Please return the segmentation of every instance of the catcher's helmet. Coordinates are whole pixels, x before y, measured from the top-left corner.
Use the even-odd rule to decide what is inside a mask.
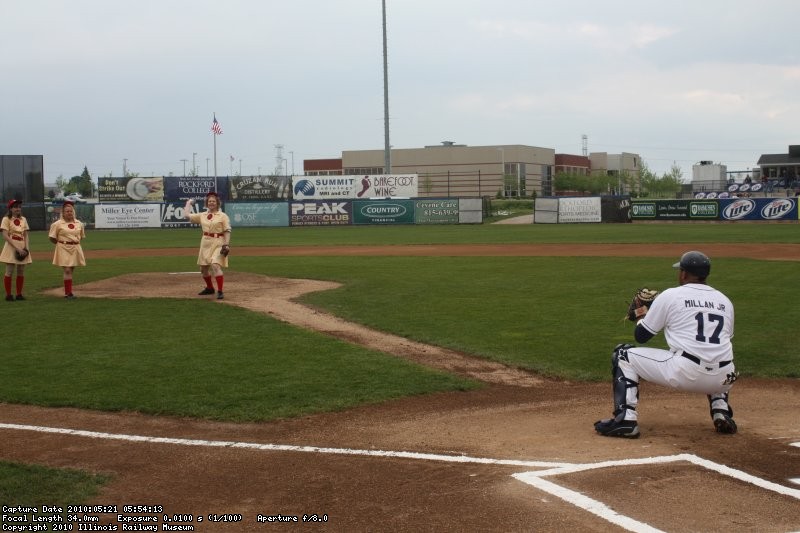
[[[673,265],[674,268],[678,268],[696,276],[701,278],[705,278],[710,274],[711,264],[710,260],[704,253],[697,251],[690,251],[683,254],[679,262]]]

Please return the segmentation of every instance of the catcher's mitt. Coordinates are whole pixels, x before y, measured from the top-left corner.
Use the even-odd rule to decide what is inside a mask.
[[[220,252],[221,255],[226,257],[229,255],[230,251],[230,246],[228,245],[223,245]]]
[[[15,256],[18,262],[19,261],[23,261],[28,257],[29,253],[28,248],[23,248],[25,249],[19,249],[15,250]]]
[[[648,311],[654,300],[659,293],[659,290],[654,290],[644,287],[637,291],[629,305],[625,319],[635,322],[644,317]]]

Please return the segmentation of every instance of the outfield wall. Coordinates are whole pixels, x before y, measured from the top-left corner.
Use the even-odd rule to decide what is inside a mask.
[[[537,198],[534,204],[534,210],[533,223],[598,223],[602,222],[615,223],[624,223],[631,222],[631,201],[629,196],[588,196],[586,197],[545,197]]]
[[[482,198],[382,198],[380,199],[235,202],[223,205],[223,210],[230,218],[232,227],[264,227],[389,225],[479,224],[483,222]],[[185,202],[137,203],[76,204],[77,218],[89,226],[101,229],[168,228],[193,226],[184,217]],[[51,222],[59,217],[61,205],[53,205],[48,207],[48,215]],[[203,202],[199,201],[192,206],[192,212],[199,213],[204,210]]]
[[[551,197],[537,198],[534,207],[534,223],[587,223],[610,222],[656,221],[798,221],[800,216],[798,205],[798,198],[753,198],[699,199],[633,200],[626,196],[597,196],[593,197]]]
[[[708,220],[731,221],[798,221],[798,198],[754,198],[709,199],[667,200],[633,200],[631,207],[631,218],[635,221],[655,220],[660,221],[691,221]]]

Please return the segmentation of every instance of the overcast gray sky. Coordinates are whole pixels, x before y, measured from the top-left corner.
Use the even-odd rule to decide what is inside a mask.
[[[78,175],[86,165],[93,176],[121,176],[124,158],[129,171],[147,175],[180,175],[191,167],[194,152],[199,175],[206,174],[207,158],[213,172],[212,112],[225,132],[217,138],[218,174],[242,171],[244,175],[271,172],[276,166],[275,144],[283,144],[288,166],[301,173],[303,159],[340,157],[342,150],[384,149],[381,0],[0,0],[0,154],[44,154],[46,181]],[[581,135],[588,135],[588,151],[637,152],[660,175],[676,162],[690,180],[692,164],[704,159],[726,164],[729,170],[748,170],[762,153],[786,153],[789,144],[800,144],[800,29],[800,2],[793,0],[607,0],[387,0],[391,143],[394,148],[415,148],[448,140],[467,145],[520,144],[553,148],[559,153],[581,154]]]

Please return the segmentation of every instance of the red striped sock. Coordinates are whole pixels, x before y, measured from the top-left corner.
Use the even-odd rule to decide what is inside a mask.
[[[218,292],[223,292],[223,287],[224,277],[222,276],[216,276],[217,288],[218,286]]]

